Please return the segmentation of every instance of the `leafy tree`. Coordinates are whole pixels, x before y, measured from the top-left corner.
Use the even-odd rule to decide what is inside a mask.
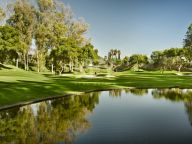
[[[164,55],[163,54],[159,62],[159,65],[162,75],[167,68],[168,66],[168,61],[169,59]]]
[[[55,19],[56,17],[57,21],[55,21],[53,26],[52,29],[52,34],[50,42],[50,44],[49,44],[52,49],[55,49],[59,47],[64,44],[66,40],[66,36],[67,28],[65,24],[64,23],[64,14],[59,12],[57,14],[56,12]],[[53,57],[52,56],[51,63],[51,70],[53,74],[54,68]]]
[[[169,48],[171,49],[166,49],[163,51],[156,51],[152,52],[151,56],[152,62],[153,60],[154,67],[158,67],[161,68],[162,72],[168,68],[171,69],[169,70],[175,69],[179,71],[181,70],[181,69],[188,60],[187,59],[187,54],[188,52],[186,48]]]
[[[69,34],[68,37],[69,40],[72,41],[73,41],[73,49],[72,49],[69,63],[69,67],[71,72],[73,72],[73,67],[76,60],[77,62],[78,58],[78,50],[79,48],[83,48],[86,44],[83,43],[87,41],[86,40],[83,35],[87,30],[88,29],[88,25],[82,20],[77,20],[73,22],[71,26],[71,30],[70,28],[67,33]]]
[[[89,60],[94,61],[92,62],[96,62],[96,61],[98,57],[97,51],[92,44],[89,43],[87,44],[83,47],[79,49],[78,61],[79,61],[80,68],[80,72],[84,71],[83,70],[83,65],[84,67],[86,63],[87,64]]]
[[[151,55],[151,59],[153,62],[155,66],[159,66],[160,62],[160,60],[161,60],[163,56],[163,52],[161,51],[153,51]]]
[[[31,6],[27,0],[17,0],[17,1],[13,6],[13,11],[14,13],[7,21],[8,24],[13,27],[19,31],[21,36],[20,35],[20,40],[23,46],[22,52],[24,60],[24,64],[25,70],[27,70],[29,69],[28,62],[28,57],[30,48],[32,41],[34,28],[35,18],[35,9]]]
[[[83,35],[87,30],[87,24],[81,19],[74,19],[72,14],[70,10],[62,5],[57,5],[59,4],[54,2],[56,1],[48,0],[49,1],[42,0],[38,0],[39,9],[38,16],[38,23],[36,33],[35,35],[37,48],[37,59],[38,71],[41,71],[41,66],[44,66],[43,60],[44,62],[48,49],[51,49],[50,58],[51,56],[51,68],[53,73],[54,66],[56,71],[60,71],[58,72],[61,73],[64,71],[66,65],[68,65],[71,72],[73,72],[74,65],[80,63],[83,61],[81,57],[78,57],[82,51],[85,51],[83,49],[86,44],[84,44],[86,41]]]
[[[38,1],[38,5],[41,12],[51,12],[49,11],[54,9],[54,4],[53,0],[36,0]]]
[[[182,67],[183,67],[183,66],[187,61],[185,57],[183,56],[184,57],[178,56],[175,58],[175,61],[178,72],[180,72]]]
[[[55,43],[53,35],[53,31],[55,19],[55,15],[54,11],[55,9],[54,2],[51,0],[38,0],[38,4],[39,10],[36,14],[37,20],[36,28],[35,33],[35,40],[37,48],[36,50],[37,66],[37,70],[38,72],[42,71],[45,66],[45,62],[48,50],[48,48],[54,47],[53,46]]]
[[[172,65],[180,72],[181,69],[186,62],[187,62],[186,55],[187,51],[186,53],[186,49],[182,48],[172,48],[164,50],[163,54],[164,52],[164,54],[167,58],[167,63],[168,61],[167,65],[169,66],[169,65],[171,66]]]
[[[37,48],[36,52],[37,62],[37,70],[38,72],[42,71],[45,65],[45,61],[46,55],[48,51],[47,46],[48,41],[49,43],[49,34],[45,25],[41,24],[42,25],[38,25],[38,29],[37,27],[35,35],[36,40],[36,44]]]
[[[8,57],[9,55],[9,58],[14,58],[18,60],[18,56],[17,51],[20,51],[20,47],[21,45],[20,40],[20,36],[19,31],[18,31],[14,28],[10,26],[6,25],[4,26],[0,26],[0,60],[2,64]],[[18,63],[16,63],[16,66],[18,66]]]
[[[61,45],[60,45],[56,48],[54,48],[51,52],[50,56],[53,61],[55,67],[55,71],[59,72],[60,74],[64,71],[67,64],[70,64],[70,62],[76,59],[77,60],[78,53],[77,49],[78,49],[76,44],[75,46],[75,42],[71,39],[66,39],[64,43]],[[70,67],[72,65],[69,65],[69,70],[71,72],[73,71],[72,67]]]
[[[78,64],[81,68],[90,60],[95,63],[98,56],[98,50],[96,50],[84,36],[84,34],[88,28],[88,24],[82,19],[78,19],[74,18],[73,14],[71,9],[58,2],[54,0],[37,0],[37,7],[33,7],[28,0],[16,0],[16,2],[11,6],[13,13],[7,21],[8,25],[16,29],[20,33],[19,40],[20,43],[17,49],[5,50],[1,49],[1,57],[6,56],[4,53],[10,52],[10,59],[16,59],[18,67],[18,59],[23,59],[25,70],[29,69],[28,63],[29,59],[29,53],[32,41],[34,40],[36,47],[34,59],[36,62],[38,72],[42,71],[45,65],[45,63],[49,65],[48,67],[52,66],[51,67],[52,73],[54,69],[62,73],[64,70],[64,66],[68,66],[70,71],[73,72],[74,66]],[[0,21],[5,15],[2,9],[0,9]],[[49,57],[52,60],[48,60]]]
[[[136,64],[138,68],[138,71],[139,69],[142,65],[143,64],[147,64],[148,62],[148,57],[145,55],[139,54],[135,54],[131,56],[130,55],[129,62],[131,65],[135,65]]]
[[[122,64],[126,66],[128,65],[129,61],[129,57],[127,56],[125,56],[122,61]]]
[[[186,35],[184,41],[184,47],[188,49],[189,53],[188,51],[188,57],[190,62],[192,59],[192,23],[188,28],[187,33],[186,31]]]
[[[59,47],[57,49],[53,49],[51,52],[50,57],[52,61],[52,64],[53,62],[55,68],[54,68],[57,73],[58,71],[60,75],[64,70],[65,72],[66,64],[67,63],[69,62],[69,53],[70,49],[66,47],[62,46]]]

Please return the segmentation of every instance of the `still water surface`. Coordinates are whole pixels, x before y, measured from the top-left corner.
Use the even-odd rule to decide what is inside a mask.
[[[0,143],[3,144],[68,144],[115,144],[119,143],[126,144],[168,144],[175,143],[192,144],[192,90],[180,89],[127,89],[125,90],[115,90],[85,94],[81,96],[71,96],[49,101],[42,102],[21,107],[13,108],[8,110],[0,111]]]

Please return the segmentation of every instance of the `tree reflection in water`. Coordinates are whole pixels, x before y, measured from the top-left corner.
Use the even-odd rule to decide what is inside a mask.
[[[147,94],[148,94],[148,89],[128,89],[130,90],[129,93],[130,93],[137,96],[143,96]]]
[[[64,97],[60,99],[38,103],[22,107],[18,107],[0,112],[0,138],[1,144],[11,143],[18,144],[46,144],[62,142],[67,143],[73,143],[78,135],[87,131],[91,126],[91,125],[87,118],[87,115],[92,112],[95,108],[99,101],[100,92],[92,92],[94,93],[85,94],[81,96],[74,96]],[[186,89],[173,88],[171,89],[155,89],[151,91],[147,89],[123,89],[124,93],[128,94],[132,94],[138,96],[144,96],[151,92],[152,96],[156,99],[164,98],[176,102],[180,101],[184,103],[187,115],[192,126],[192,90]],[[121,97],[122,91],[121,89],[109,90],[109,96],[116,97]]]
[[[192,102],[185,102],[185,107],[187,115],[188,113],[188,118],[191,125],[192,127]]]
[[[174,102],[178,102],[179,101],[184,102],[186,112],[188,116],[189,121],[192,127],[192,89],[182,89],[176,88],[172,88],[170,89],[156,89],[152,91],[152,93],[153,97],[158,99],[163,98],[170,100]]]
[[[187,102],[192,101],[192,89],[183,89],[175,88],[172,88],[168,89],[156,89],[152,91],[152,94],[154,98],[158,99],[163,98],[173,101],[182,101]]]
[[[122,89],[116,89],[112,90],[109,90],[109,96],[114,97],[121,97]]]
[[[131,93],[132,94],[138,96],[143,96],[147,94],[148,94],[148,89],[140,89],[133,88],[129,89],[118,89],[110,90],[109,92],[109,96],[116,97],[121,97],[121,95],[123,91],[127,94]]]
[[[89,122],[86,118],[87,114],[91,112],[99,102],[99,93],[95,92],[93,93],[87,94],[80,96],[75,96],[65,97],[61,99],[50,101],[43,102],[36,104],[25,106],[20,108],[16,108],[0,112],[0,138],[1,144],[5,143],[24,144],[46,144],[58,142],[73,143],[77,135],[84,132],[91,126]]]

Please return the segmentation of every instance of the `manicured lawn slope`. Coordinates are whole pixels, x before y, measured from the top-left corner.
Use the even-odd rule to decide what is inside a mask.
[[[164,75],[159,72],[132,72],[128,71],[119,73],[114,73],[115,77],[111,78],[100,78],[92,79],[78,78],[74,75],[66,76],[55,76],[48,73],[40,74],[33,72],[29,72],[19,69],[13,67],[9,67],[12,69],[0,69],[0,106],[2,106],[30,100],[35,99],[43,98],[53,96],[58,96],[63,95],[69,93],[82,92],[90,90],[101,90],[109,88],[122,88],[126,87],[147,88],[162,88],[173,87],[188,88],[192,88],[192,76],[179,76],[175,75],[175,72],[166,72]]]

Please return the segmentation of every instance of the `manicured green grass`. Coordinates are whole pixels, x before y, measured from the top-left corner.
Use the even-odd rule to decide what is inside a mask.
[[[19,69],[12,67],[12,69],[4,69],[0,70],[0,106],[2,106],[30,100],[49,97],[52,96],[58,96],[63,95],[68,93],[81,92],[92,90],[101,90],[111,88],[138,87],[136,88],[164,88],[171,87],[188,88],[192,88],[192,76],[177,76],[175,73],[177,72],[165,72],[163,75],[159,72],[134,72],[128,71],[124,72],[114,73],[115,77],[109,78],[102,77],[93,79],[80,78],[80,76],[71,75],[59,76],[52,75],[49,73],[43,73],[39,74],[35,72],[29,72]]]

